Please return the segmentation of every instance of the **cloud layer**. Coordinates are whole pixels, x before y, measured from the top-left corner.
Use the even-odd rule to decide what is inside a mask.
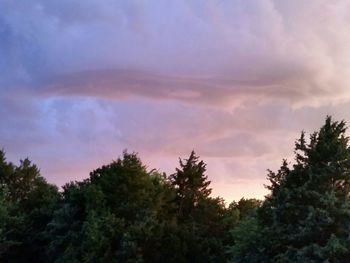
[[[338,118],[350,119],[350,91],[349,87],[350,65],[350,5],[349,1],[255,1],[251,0],[217,1],[96,1],[20,1],[0,0],[0,96],[0,143],[14,160],[28,155],[42,167],[43,174],[51,181],[59,184],[86,176],[91,169],[114,158],[125,148],[138,151],[147,163],[172,172],[179,156],[184,157],[194,148],[208,163],[209,175],[216,193],[230,199],[242,196],[262,196],[266,168],[277,168],[281,159],[292,154],[293,141],[302,129],[313,130],[320,126],[326,114],[331,114]]]

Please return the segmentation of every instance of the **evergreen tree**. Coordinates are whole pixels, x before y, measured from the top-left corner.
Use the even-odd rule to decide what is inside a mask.
[[[210,182],[205,174],[206,169],[206,165],[203,161],[199,161],[199,157],[192,151],[188,159],[185,160],[185,162],[180,158],[179,160],[180,168],[176,168],[176,173],[171,175],[169,179],[171,183],[174,187],[176,192],[176,198],[175,200],[178,207],[178,215],[179,219],[183,219],[187,218],[193,214],[194,210],[198,204],[200,199],[206,198],[211,194],[211,189],[209,188]]]
[[[311,135],[309,143],[306,142],[304,132],[295,145],[295,154],[296,162],[291,169],[285,159],[278,173],[270,171],[268,176],[271,193],[266,199],[259,213],[259,218],[265,229],[267,239],[265,251],[274,262],[344,262],[350,259],[349,241],[350,229],[350,202],[349,197],[350,191],[350,150],[348,144],[348,138],[345,134],[346,130],[345,122],[335,122],[328,116],[322,128]]]
[[[178,225],[177,235],[180,240],[179,248],[177,254],[181,255],[177,261],[180,262],[226,262],[225,248],[224,241],[229,228],[227,217],[223,200],[219,198],[212,198],[209,196],[211,192],[211,188],[209,188],[210,182],[205,174],[206,170],[206,164],[192,151],[188,159],[185,160],[179,159],[180,167],[176,169],[176,173],[170,176],[169,180],[174,188],[176,195],[174,200],[177,210],[176,210]]]

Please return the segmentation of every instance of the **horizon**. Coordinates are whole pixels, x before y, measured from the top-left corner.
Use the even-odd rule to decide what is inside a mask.
[[[350,31],[346,30],[350,20],[350,2],[346,1],[245,1],[241,0],[204,2],[180,0],[175,2],[155,1],[78,1],[54,3],[50,1],[36,0],[31,2],[3,1],[0,5],[3,11],[0,15],[0,116],[0,148],[4,148],[8,160],[15,163],[27,157],[38,166],[48,182],[61,186],[70,181],[86,179],[91,171],[119,157],[124,149],[137,152],[140,158],[150,169],[155,168],[170,174],[178,167],[178,158],[186,159],[193,149],[207,165],[207,174],[213,189],[212,196],[222,196],[227,203],[244,197],[262,199],[268,191],[264,188],[268,168],[276,172],[284,158],[293,163],[294,143],[303,129],[308,135],[319,128],[328,114],[336,120],[350,121]]]

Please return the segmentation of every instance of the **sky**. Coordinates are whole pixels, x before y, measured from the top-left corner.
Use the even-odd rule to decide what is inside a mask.
[[[120,1],[78,0],[25,0],[0,0],[0,148],[4,149],[9,160],[14,162],[27,157],[39,166],[42,175],[50,182],[60,186],[69,181],[87,178],[90,171],[119,157],[124,149],[137,152],[149,169],[157,168],[170,174],[175,171],[179,157],[186,158],[193,149],[207,164],[207,173],[213,189],[213,196],[221,196],[228,202],[242,198],[263,198],[267,191],[264,186],[268,169],[277,170],[284,157],[292,163],[294,143],[302,130],[313,132],[322,125],[328,114],[339,120],[350,121],[350,0],[284,0],[187,0],[135,0]]]

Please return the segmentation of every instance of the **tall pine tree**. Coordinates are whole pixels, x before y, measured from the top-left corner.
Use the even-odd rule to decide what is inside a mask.
[[[176,198],[175,200],[178,206],[178,215],[180,219],[185,218],[192,215],[196,206],[201,198],[207,198],[211,192],[211,188],[208,188],[210,182],[205,174],[206,169],[206,165],[203,161],[199,161],[199,157],[192,151],[188,159],[184,161],[180,158],[179,160],[180,168],[176,168],[176,173],[170,175],[170,179],[171,183],[176,190]]]
[[[292,168],[288,168],[288,164],[285,160],[277,173],[270,171],[268,178],[271,184],[268,188],[272,192],[266,199],[259,213],[259,218],[265,229],[269,241],[265,251],[274,262],[347,262],[349,258],[350,213],[350,150],[348,144],[348,138],[345,134],[347,125],[343,121],[339,122],[333,121],[331,117],[327,117],[325,123],[319,131],[312,134],[308,143],[303,132],[295,145],[295,157],[296,161]]]
[[[174,188],[175,194],[174,204],[177,209],[176,213],[177,221],[177,237],[179,241],[176,254],[179,255],[176,262],[225,262],[225,250],[223,242],[224,237],[227,232],[226,224],[223,223],[225,214],[225,207],[221,198],[210,198],[211,189],[209,188],[210,182],[205,174],[206,170],[206,164],[192,151],[188,159],[180,160],[180,167],[176,169],[176,173],[170,176],[170,182]]]

